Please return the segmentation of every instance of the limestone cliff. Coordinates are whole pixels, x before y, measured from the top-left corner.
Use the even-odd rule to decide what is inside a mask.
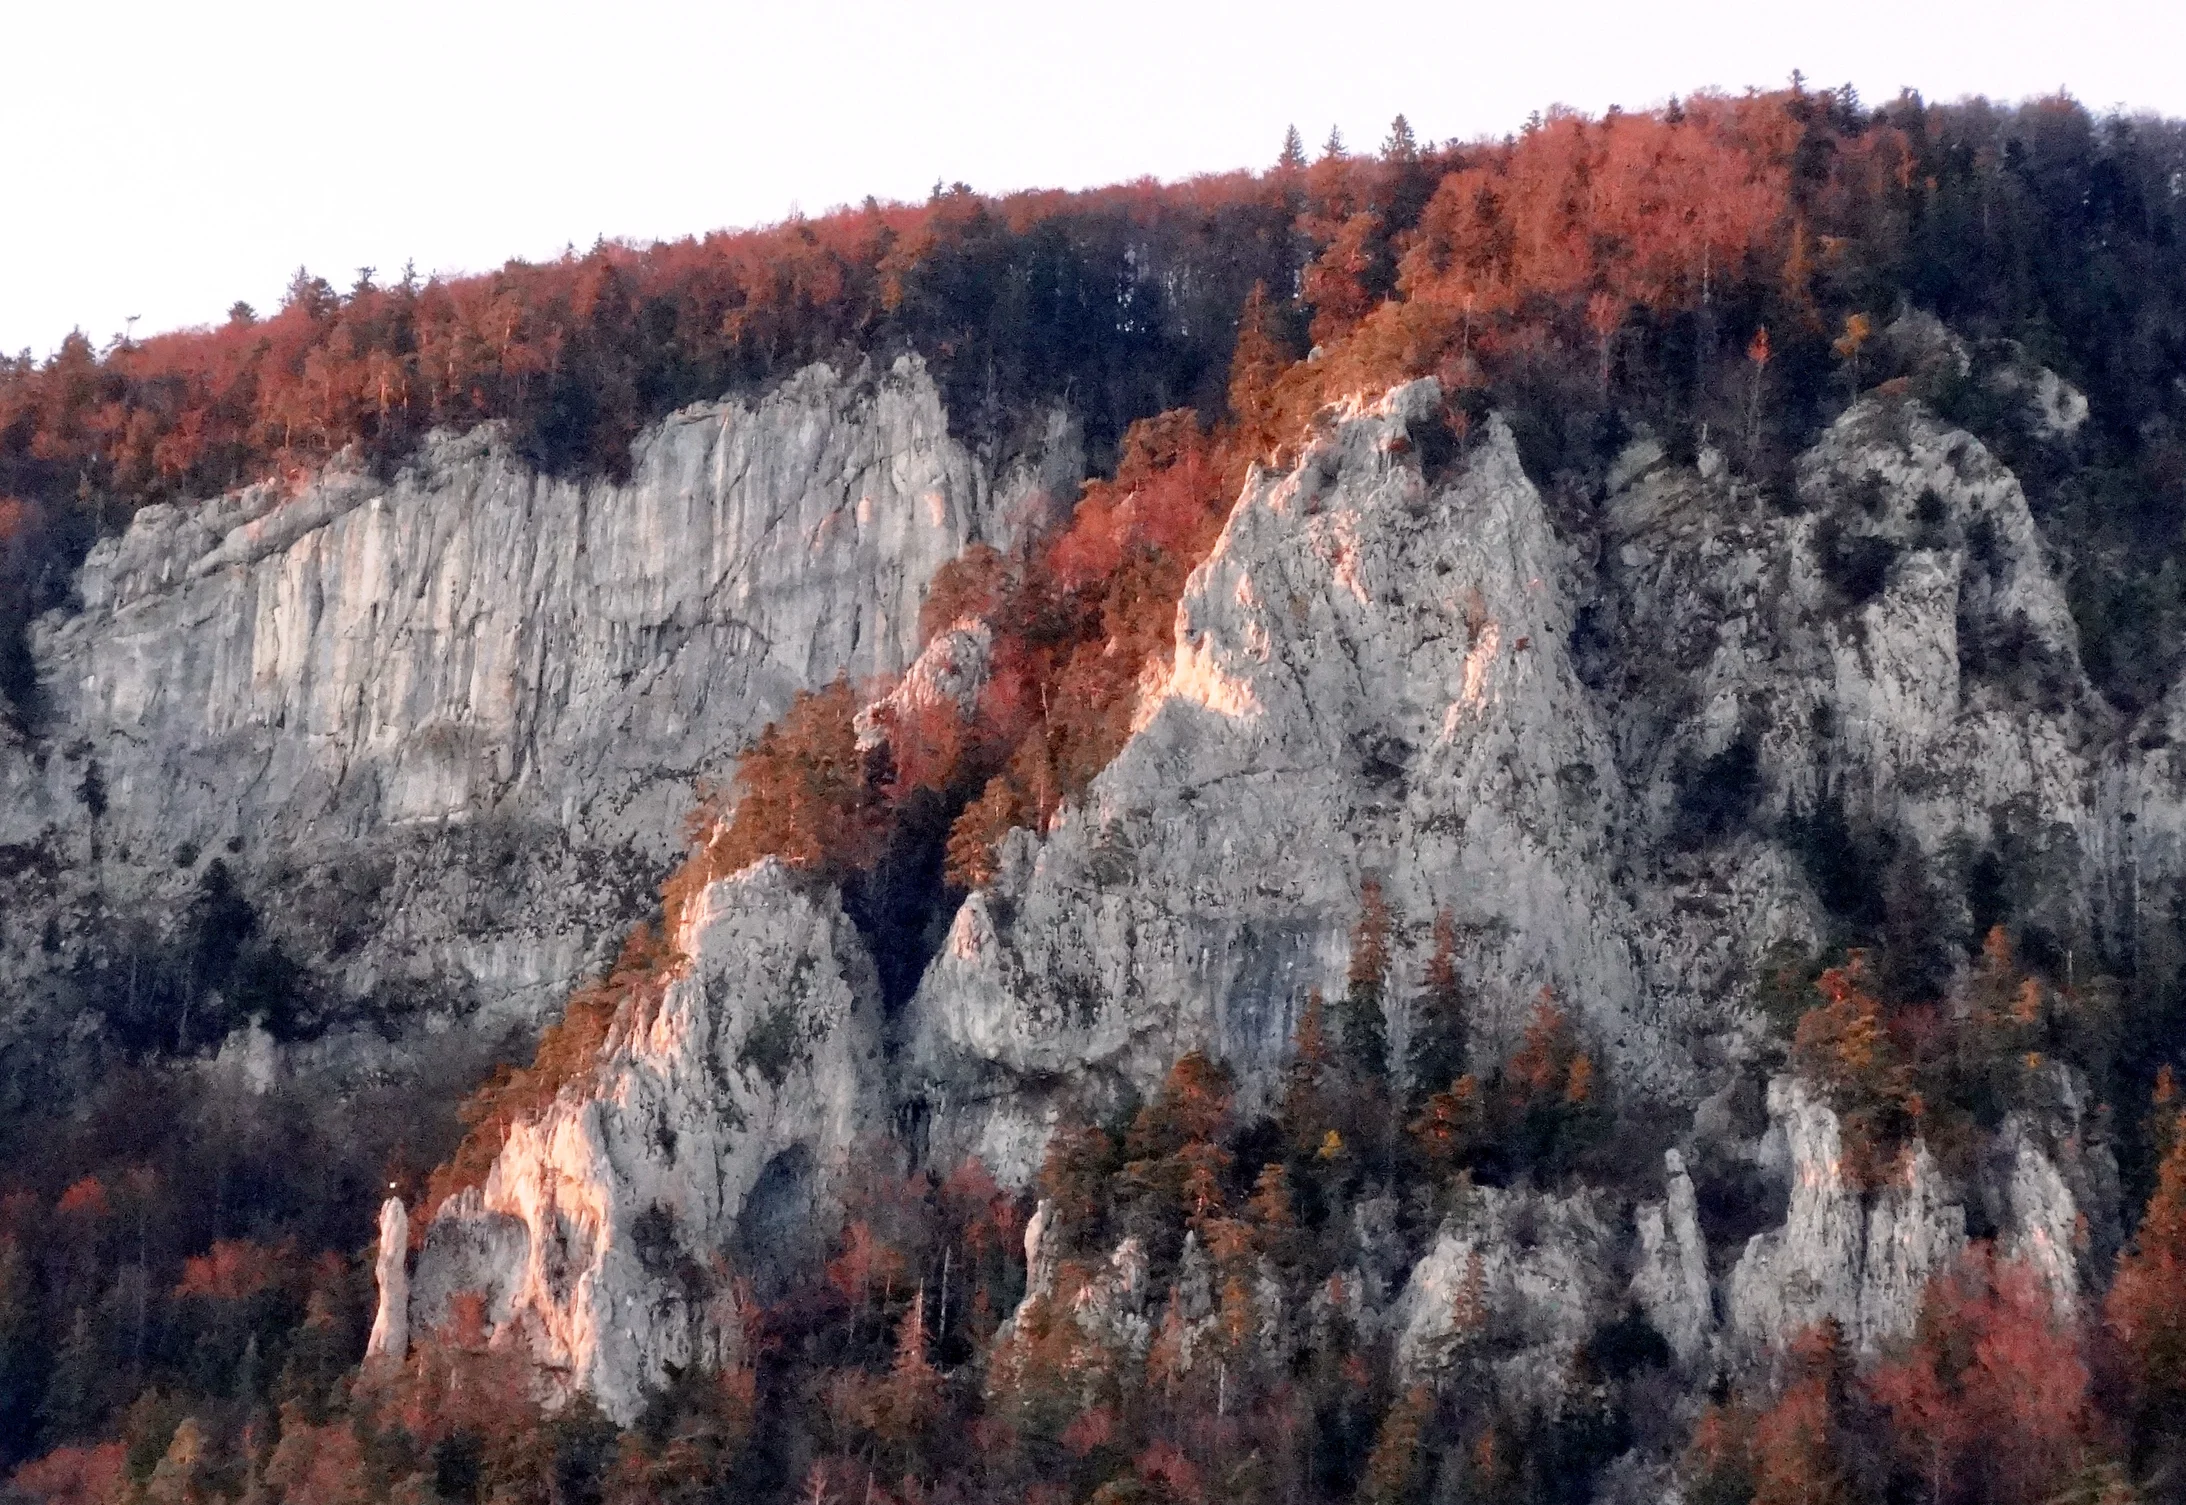
[[[1776,942],[1815,943],[1887,881],[1926,896],[1935,947],[1975,938],[1977,879],[2010,892],[2015,921],[2058,949],[2126,944],[2147,924],[2146,894],[2176,886],[2185,852],[2162,736],[2130,742],[2079,666],[2074,623],[2018,482],[1978,443],[1900,396],[1863,399],[1798,464],[1796,495],[1770,500],[1711,451],[1680,467],[1644,436],[1630,445],[1584,527],[1556,526],[1500,424],[1447,465],[1422,465],[1439,393],[1425,381],[1333,414],[1288,473],[1256,475],[1179,604],[1173,659],[1144,693],[1135,735],[1077,808],[1004,846],[999,880],[964,903],[917,1000],[915,1068],[946,1142],[1023,1177],[1057,1106],[1145,1089],[1181,1050],[1204,1047],[1265,1084],[1310,987],[1338,990],[1363,882],[1378,880],[1403,928],[1396,991],[1411,986],[1433,914],[1450,909],[1480,1007],[1478,1044],[1506,1042],[1542,987],[1571,1005],[1626,1083],[1679,1098],[1696,1088],[1696,1039],[1733,1024],[1761,956]]]
[[[636,443],[627,481],[544,478],[521,463],[490,429],[436,437],[393,478],[333,468],[295,491],[273,483],[190,506],[150,506],[84,564],[79,612],[47,619],[36,634],[49,734],[39,743],[0,745],[0,870],[11,897],[1,958],[16,1039],[33,1030],[24,1010],[67,1016],[107,964],[98,935],[179,911],[214,860],[230,866],[283,941],[344,999],[403,1015],[477,1011],[480,1028],[538,1023],[648,903],[698,776],[718,772],[797,689],[899,672],[918,651],[918,609],[932,571],[977,540],[1006,544],[1028,517],[1074,489],[1079,461],[1070,426],[1058,417],[1007,466],[979,459],[955,439],[926,370],[908,357],[886,371],[810,368],[763,397],[703,404],[674,415]]]
[[[916,1001],[917,1061],[951,1142],[1021,1179],[1037,1154],[1038,1124],[1064,1086],[1081,1099],[1152,1082],[1181,1051],[1207,1048],[1263,1087],[1286,1054],[1297,1008],[1310,987],[1339,988],[1362,880],[1378,878],[1397,912],[1421,928],[1444,905],[1471,939],[1467,960],[1499,1014],[1480,1022],[1484,1040],[1507,1036],[1542,985],[1570,999],[1638,1081],[1675,1078],[1668,1016],[1647,996],[1632,945],[1630,905],[1611,883],[1610,821],[1622,798],[1608,735],[1568,657],[1573,611],[1565,553],[1502,427],[1493,425],[1450,477],[1426,478],[1407,433],[1436,412],[1438,390],[1425,381],[1350,412],[1286,474],[1258,474],[1178,606],[1174,659],[1145,696],[1133,740],[1041,842],[1013,844],[1000,882],[966,900]]]
[[[770,858],[701,892],[674,941],[675,962],[656,1010],[626,1013],[595,1074],[570,1086],[540,1118],[515,1124],[484,1185],[459,1192],[432,1213],[411,1290],[409,1320],[421,1332],[448,1322],[457,1297],[475,1294],[494,1333],[526,1344],[566,1388],[585,1388],[616,1419],[629,1422],[670,1365],[718,1365],[735,1356],[739,1335],[732,1282],[810,1257],[826,1234],[827,1189],[861,1136],[877,1134],[888,1122],[877,983],[864,947],[830,892],[813,893]]]
[[[1439,1227],[1397,1234],[1396,1193],[1361,1200],[1345,1264],[1316,1289],[1291,1289],[1271,1261],[1231,1269],[1256,1350],[1272,1369],[1335,1329],[1376,1336],[1417,1377],[1467,1366],[1544,1408],[1591,1331],[1636,1307],[1689,1378],[1766,1359],[1797,1328],[1833,1317],[1869,1359],[1911,1328],[1923,1287],[1982,1226],[2073,1304],[2116,1241],[2116,1175],[2063,1074],[2051,1110],[2019,1113],[1947,1169],[1917,1140],[1877,1188],[1848,1183],[1834,1111],[1790,1077],[1769,1087],[1770,1130],[1742,1145],[1699,1103],[1763,1051],[1749,987],[1770,944],[1822,940],[1883,881],[1926,897],[1942,995],[1978,924],[1977,875],[2065,957],[2151,947],[2150,902],[2186,876],[2186,813],[2167,738],[2186,694],[2127,729],[2081,672],[2073,618],[2020,484],[1984,447],[1897,393],[1854,403],[1772,496],[1705,449],[1687,466],[1641,434],[1586,506],[1545,498],[1500,420],[1453,441],[1432,380],[1331,409],[1287,470],[1256,469],[1176,608],[1172,651],[1144,681],[1131,737],[1081,801],[1003,841],[997,881],[963,900],[913,997],[891,1016],[837,895],[768,861],[710,887],[688,911],[657,1010],[626,1013],[597,1068],[512,1132],[485,1182],[432,1209],[401,1326],[427,1332],[474,1294],[495,1330],[627,1420],[671,1365],[725,1361],[738,1340],[731,1281],[794,1266],[829,1223],[831,1173],[860,1138],[914,1126],[903,1151],[941,1169],[976,1154],[1012,1189],[1027,1186],[1058,1118],[1126,1104],[1193,1048],[1225,1063],[1248,1113],[1273,1100],[1308,990],[1340,991],[1363,885],[1378,882],[1395,918],[1394,1048],[1438,911],[1455,921],[1477,1062],[1498,1060],[1542,989],[1566,1004],[1616,1090],[1685,1129],[1656,1189],[1476,1187]],[[875,753],[901,719],[976,706],[999,634],[969,617],[920,646],[915,621],[931,573],[974,541],[1009,542],[1017,509],[1066,486],[1077,460],[1060,423],[1004,474],[957,446],[923,371],[907,362],[882,375],[809,371],[765,399],[686,411],[640,444],[628,484],[542,481],[481,435],[440,439],[400,478],[331,473],[286,500],[263,488],[194,509],[153,509],[86,566],[83,613],[44,625],[38,645],[64,739],[0,750],[16,976],[65,975],[86,915],[181,892],[225,851],[354,997],[426,982],[489,1019],[536,1020],[636,909],[700,773],[715,770],[797,689],[843,675],[875,684],[857,734]],[[1207,1251],[1189,1242],[1163,1302],[1145,1245],[1127,1237],[1070,1298],[1086,1341],[1142,1364],[1172,1310],[1182,1366],[1215,1331]],[[1740,1156],[1783,1195],[1783,1218],[1735,1248],[1707,1225],[1687,1161]],[[2073,403],[2035,384],[2034,408],[2063,424]],[[1052,1295],[1034,1238],[1031,1309]]]

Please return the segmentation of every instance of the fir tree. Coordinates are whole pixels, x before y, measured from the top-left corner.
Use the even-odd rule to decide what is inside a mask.
[[[1409,163],[1417,160],[1419,153],[1416,139],[1405,115],[1400,113],[1395,116],[1382,147],[1383,158],[1392,162]]]
[[[113,1371],[109,1356],[104,1353],[86,1308],[77,1306],[68,1333],[56,1354],[42,1409],[48,1439],[59,1441],[86,1434],[104,1413],[104,1379]]]
[[[1410,1095],[1415,1106],[1431,1095],[1446,1090],[1466,1069],[1470,1004],[1455,961],[1456,933],[1453,914],[1446,908],[1437,914],[1433,931],[1435,947],[1410,1015],[1407,1056]]]
[[[1340,1018],[1342,1054],[1346,1064],[1367,1081],[1387,1080],[1386,986],[1388,973],[1391,920],[1379,883],[1369,878],[1362,886],[1360,917],[1351,935],[1351,954]]]

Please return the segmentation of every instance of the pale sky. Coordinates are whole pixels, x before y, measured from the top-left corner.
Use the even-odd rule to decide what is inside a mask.
[[[479,270],[607,237],[647,240],[781,219],[865,197],[921,199],[937,178],[995,191],[1267,165],[1290,122],[1316,147],[1335,124],[1355,149],[1372,148],[1401,110],[1423,140],[1504,134],[1547,105],[1642,107],[1702,87],[1778,86],[1796,66],[1817,86],[1851,82],[1872,102],[1912,85],[1934,100],[1978,93],[2009,100],[2065,88],[2086,103],[2186,115],[2186,0],[1568,0],[1423,0],[1410,4],[1107,0],[1098,4],[731,3],[382,0],[373,4],[0,0],[0,350],[45,353],[73,326],[103,344],[137,314],[137,333],[218,320],[238,297],[269,310],[299,263],[346,289],[362,264],[382,273]]]

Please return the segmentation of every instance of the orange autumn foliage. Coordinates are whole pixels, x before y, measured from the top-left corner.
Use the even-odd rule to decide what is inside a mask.
[[[126,1449],[119,1441],[90,1445],[63,1446],[20,1466],[7,1482],[11,1493],[40,1505],[114,1505],[124,1498]]]
[[[838,679],[818,692],[799,692],[782,718],[768,725],[737,762],[734,810],[721,822],[717,807],[703,807],[693,822],[702,830],[709,819],[718,822],[703,836],[695,857],[678,876],[677,892],[736,872],[770,854],[792,867],[840,877],[869,866],[879,855],[886,833],[886,810],[868,775],[866,755],[858,748],[853,721],[858,702],[846,680]]]
[[[2160,1164],[2157,1183],[2147,1205],[2131,1249],[2120,1258],[2103,1313],[2124,1353],[2137,1404],[2159,1422],[2174,1429],[2186,1420],[2186,1136],[2174,1137]]]
[[[217,1239],[206,1253],[186,1259],[182,1276],[174,1291],[177,1296],[240,1302],[293,1281],[301,1270],[301,1262],[293,1242],[271,1247],[246,1240]]]
[[[1976,1245],[1957,1264],[1929,1282],[1914,1336],[1906,1351],[1877,1368],[1866,1382],[1870,1394],[1889,1411],[1900,1457],[1920,1478],[1931,1503],[1957,1498],[2023,1505],[2049,1498],[2078,1464],[2090,1432],[2089,1374],[2073,1324],[2057,1308],[2044,1279],[2027,1263],[1998,1258],[1988,1245]]]
[[[1915,1127],[1921,1108],[1910,1070],[1870,979],[1865,954],[1855,949],[1844,965],[1826,970],[1814,984],[1823,1001],[1800,1018],[1794,1034],[1792,1060],[1800,1074],[1823,1090],[1838,1114],[1843,1137],[1845,1173],[1855,1186],[1877,1186],[1889,1173],[1898,1152]]]
[[[1594,1073],[1591,1057],[1581,1048],[1569,1017],[1556,1006],[1552,994],[1544,988],[1527,1022],[1520,1046],[1505,1068],[1504,1078],[1515,1105],[1557,1100],[1570,1105],[1584,1104],[1592,1097]]]
[[[1849,1366],[1841,1334],[1833,1321],[1827,1321],[1795,1338],[1786,1357],[1791,1373],[1775,1403],[1755,1420],[1751,1437],[1753,1505],[1848,1505],[1853,1496],[1843,1463],[1843,1420]]]
[[[1393,295],[1365,310],[1352,290],[1365,274],[1363,240],[1373,228],[1364,214],[1350,215],[1322,230],[1323,253],[1306,276],[1326,302],[1313,328],[1325,358],[1290,368],[1263,424],[1282,433],[1298,433],[1320,406],[1415,376],[1440,373],[1449,389],[1478,385],[1482,364],[1529,360],[1560,323],[1592,338],[1607,359],[1608,337],[1630,309],[1664,313],[1711,305],[1735,282],[1781,283],[1793,301],[1810,305],[1815,222],[1832,222],[1885,191],[1908,156],[1906,142],[1893,127],[1838,141],[1825,182],[1795,186],[1794,168],[1809,127],[1794,95],[1760,94],[1737,98],[1697,95],[1676,112],[1612,113],[1599,121],[1561,110],[1510,143],[1473,151],[1441,174],[1415,225],[1398,243]]]

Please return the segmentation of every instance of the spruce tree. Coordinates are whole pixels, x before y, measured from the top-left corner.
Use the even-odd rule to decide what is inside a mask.
[[[1350,961],[1340,1017],[1342,1055],[1347,1065],[1363,1079],[1384,1082],[1388,1076],[1387,1053],[1386,1000],[1391,920],[1379,883],[1370,879],[1362,885],[1360,917],[1352,932]]]
[[[1301,170],[1307,165],[1301,137],[1294,123],[1287,128],[1277,165],[1279,171],[1289,172]]]
[[[112,1358],[104,1351],[87,1310],[79,1305],[55,1357],[42,1408],[48,1442],[58,1442],[89,1435],[101,1419],[104,1381],[113,1372]]]
[[[1393,162],[1407,163],[1416,161],[1419,155],[1417,141],[1405,115],[1400,113],[1395,116],[1382,147],[1383,158]]]
[[[1407,1057],[1409,1092],[1415,1105],[1446,1089],[1465,1072],[1470,1002],[1455,963],[1456,935],[1453,915],[1446,907],[1437,914],[1434,925],[1435,948],[1411,1012]]]

